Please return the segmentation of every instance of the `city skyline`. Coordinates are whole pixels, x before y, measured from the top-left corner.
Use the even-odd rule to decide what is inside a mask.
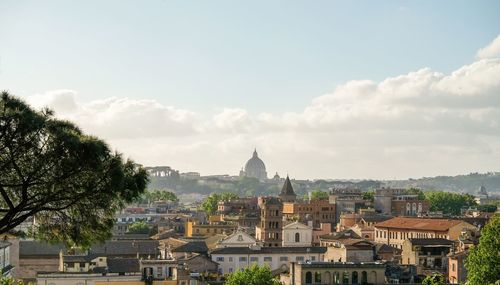
[[[57,1],[47,3],[4,1],[0,5],[0,87],[24,99],[37,108],[48,106],[56,111],[56,116],[74,121],[85,131],[105,139],[112,147],[145,166],[168,165],[183,172],[194,171],[204,174],[237,174],[256,147],[267,168],[268,176],[289,174],[294,178],[371,179],[400,179],[494,171],[500,170],[500,33],[497,28],[500,24],[494,12],[500,7],[495,1],[461,2],[382,2],[364,6],[335,2],[319,2],[314,6],[301,2],[277,2],[255,6],[225,2],[212,4],[159,1],[146,3],[139,14],[133,1],[105,2],[100,6],[91,1],[72,5]],[[82,21],[91,16],[94,21]]]

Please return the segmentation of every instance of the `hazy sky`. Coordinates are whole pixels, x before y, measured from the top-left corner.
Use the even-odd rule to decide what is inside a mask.
[[[182,171],[198,171],[204,174],[237,174],[256,146],[271,175],[277,172],[299,178],[402,178],[500,170],[500,16],[500,1],[186,1],[38,1],[0,0],[0,88],[22,97],[37,107],[49,106],[56,110],[58,116],[75,121],[86,131],[106,139],[112,146],[138,162],[147,165],[169,165]]]

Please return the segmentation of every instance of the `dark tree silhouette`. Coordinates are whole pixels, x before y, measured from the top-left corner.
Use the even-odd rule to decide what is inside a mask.
[[[145,190],[148,180],[146,171],[131,161],[124,161],[120,154],[112,152],[105,142],[95,137],[86,135],[72,123],[54,118],[53,112],[47,109],[36,111],[23,101],[2,91],[0,102],[0,233],[8,232],[30,217],[35,217],[36,225],[34,234],[39,238],[51,241],[59,241],[86,246],[95,241],[109,238],[115,212],[141,195]]]

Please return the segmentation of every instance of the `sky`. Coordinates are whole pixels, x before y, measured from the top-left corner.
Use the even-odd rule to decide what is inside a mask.
[[[74,121],[86,132],[104,139],[114,148],[142,165],[168,165],[183,172],[197,171],[203,174],[237,174],[256,147],[271,177],[276,172],[300,179],[402,179],[500,170],[500,1],[155,1],[32,1],[0,0],[0,88],[24,99],[36,108],[47,106],[55,110],[58,117]]]

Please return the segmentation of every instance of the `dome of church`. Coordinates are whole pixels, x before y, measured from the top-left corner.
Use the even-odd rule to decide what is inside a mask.
[[[265,165],[263,161],[259,158],[256,150],[254,150],[252,158],[249,159],[245,165],[244,172],[245,176],[250,177],[252,177],[260,179],[267,179],[267,174]]]

